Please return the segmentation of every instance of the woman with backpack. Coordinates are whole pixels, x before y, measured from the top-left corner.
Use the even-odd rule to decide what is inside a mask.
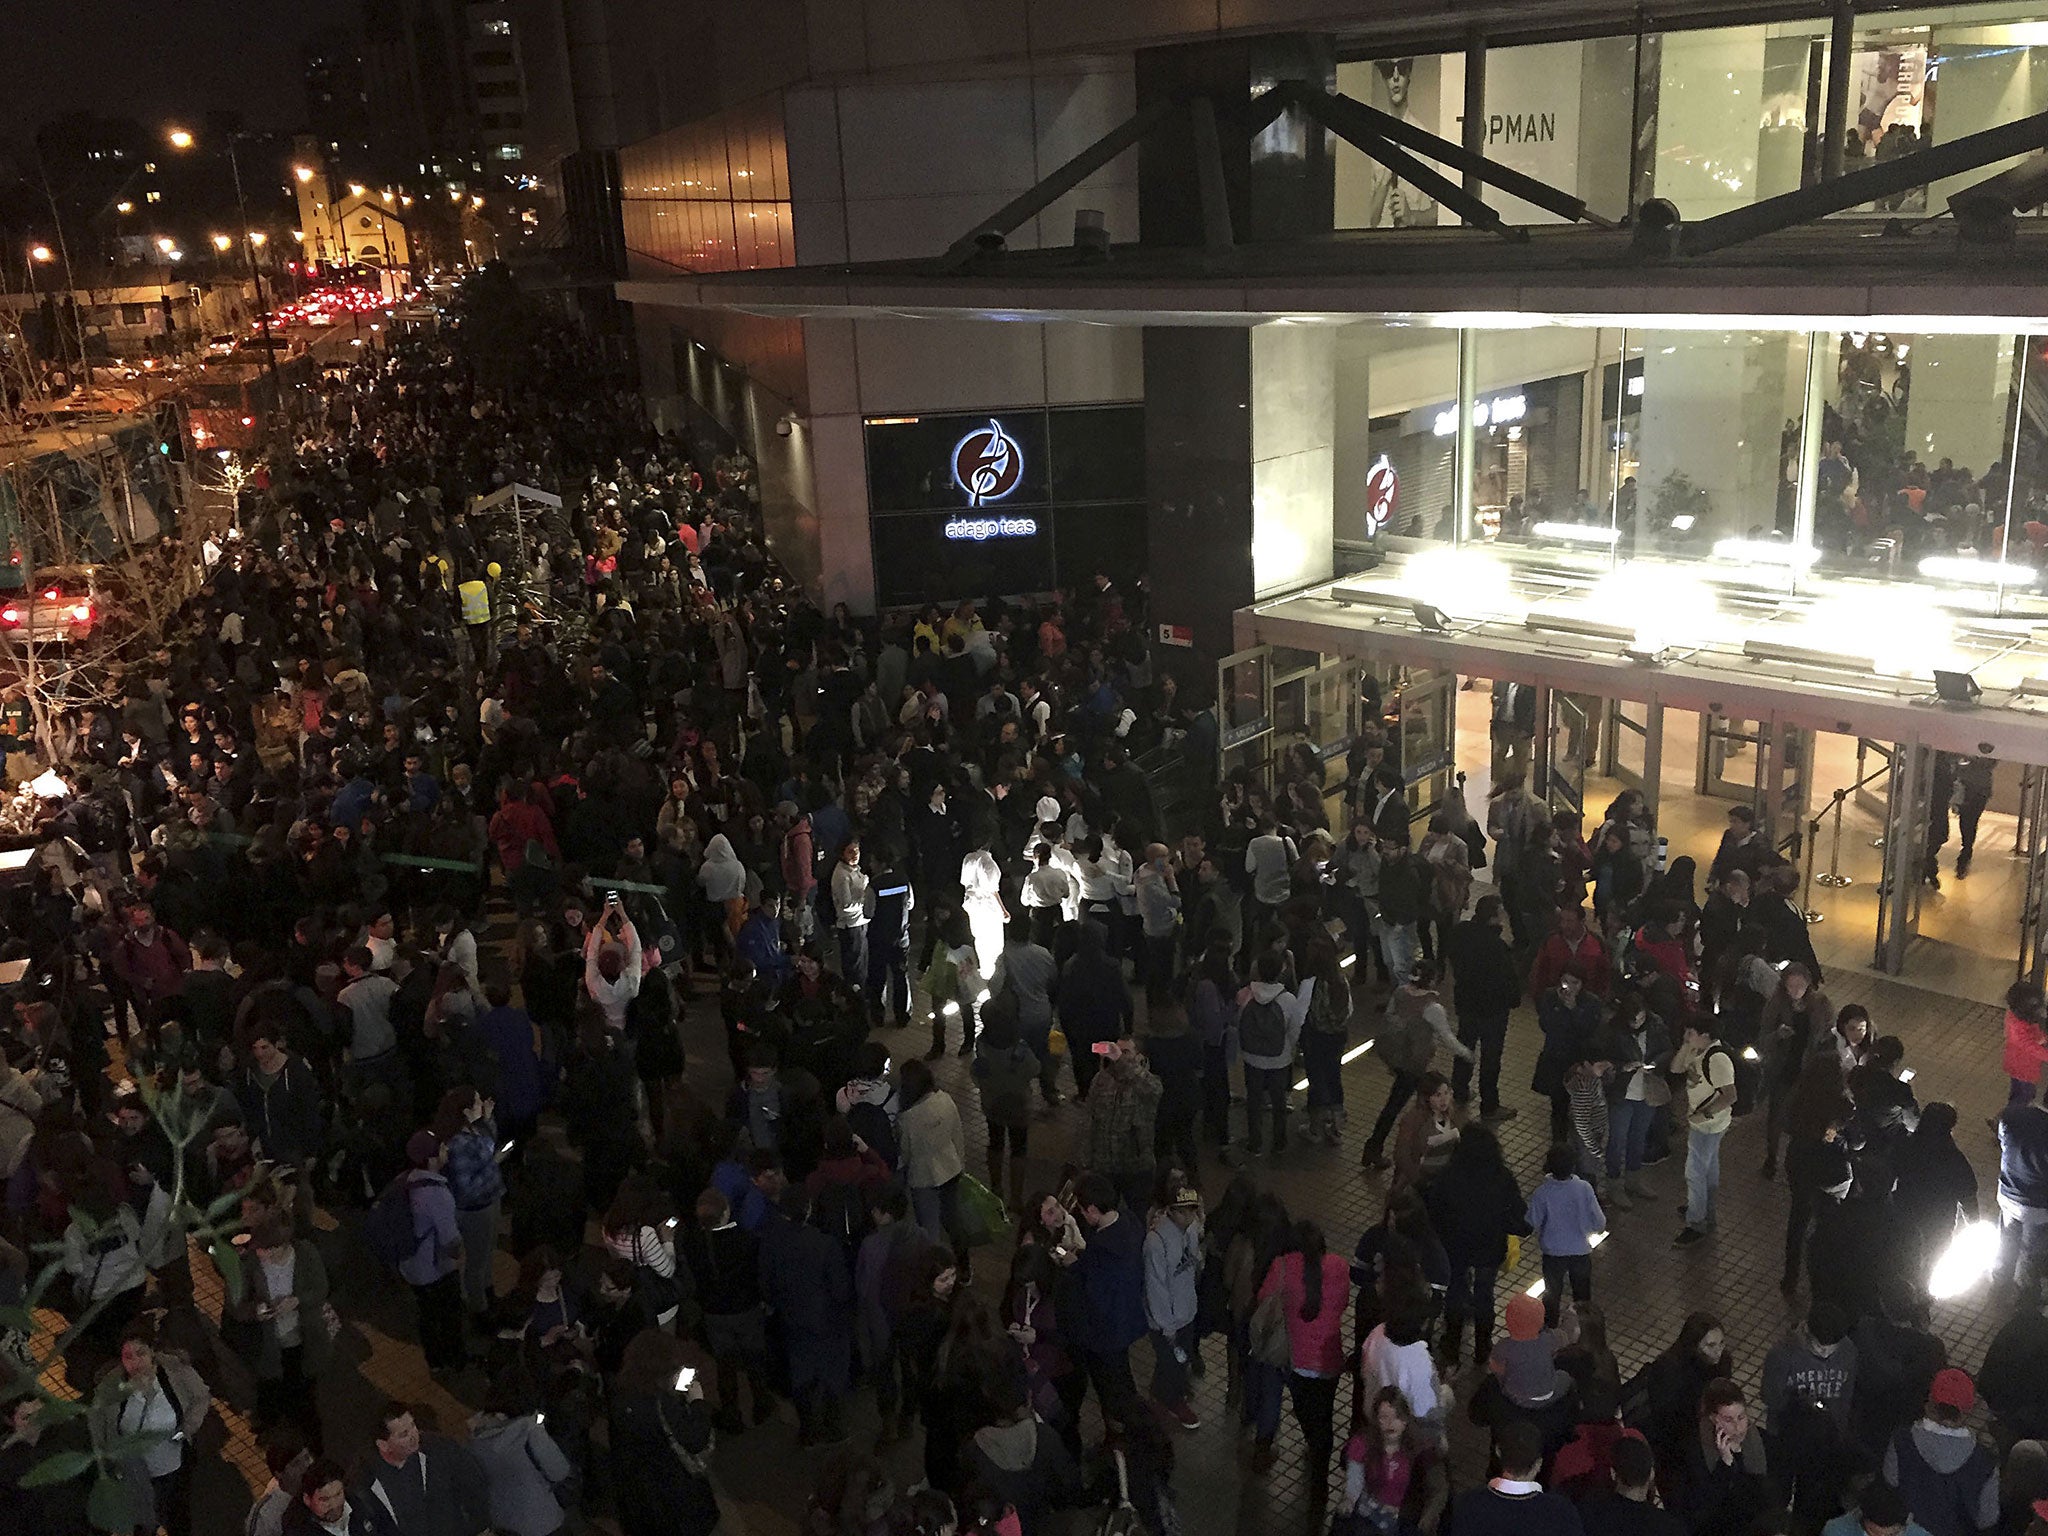
[[[1385,1024],[1374,1050],[1393,1075],[1386,1101],[1361,1153],[1360,1166],[1381,1171],[1392,1166],[1383,1149],[1398,1117],[1431,1064],[1439,1044],[1466,1061],[1474,1059],[1474,1051],[1458,1039],[1435,987],[1439,971],[1432,962],[1418,961],[1410,977],[1389,999]]]

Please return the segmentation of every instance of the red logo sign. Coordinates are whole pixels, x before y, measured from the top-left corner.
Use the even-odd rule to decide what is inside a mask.
[[[1367,477],[1365,518],[1367,536],[1377,536],[1392,522],[1398,503],[1399,476],[1387,456],[1383,454],[1370,470]]]
[[[1016,441],[992,417],[986,427],[970,431],[956,444],[952,457],[954,479],[967,495],[972,506],[980,506],[1007,496],[1017,488],[1022,474],[1022,452]]]

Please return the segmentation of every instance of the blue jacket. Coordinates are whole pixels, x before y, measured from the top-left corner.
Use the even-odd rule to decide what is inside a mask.
[[[2009,1106],[1998,1119],[1998,1136],[2000,1147],[1999,1195],[2001,1203],[2036,1209],[2048,1209],[2048,1110],[2033,1104]]]
[[[458,1209],[468,1211],[481,1210],[503,1195],[505,1186],[496,1160],[497,1140],[494,1122],[489,1117],[477,1121],[451,1138],[447,1144],[448,1155],[444,1173]]]
[[[1604,1229],[1607,1223],[1594,1191],[1584,1179],[1575,1176],[1564,1180],[1546,1176],[1531,1193],[1526,1217],[1545,1258],[1590,1254],[1590,1235]]]
[[[792,968],[792,962],[782,942],[779,919],[769,917],[764,910],[756,910],[743,925],[735,941],[737,955],[753,964],[756,974],[779,985],[786,980]]]
[[[1086,1231],[1086,1246],[1073,1267],[1084,1301],[1081,1319],[1072,1336],[1080,1349],[1107,1356],[1122,1353],[1146,1335],[1143,1252],[1145,1233],[1142,1223],[1125,1210],[1109,1227]]]
[[[524,1009],[508,1006],[486,1010],[472,1027],[476,1035],[495,1054],[499,1069],[496,1098],[497,1104],[515,1126],[536,1117],[551,1097],[553,1069],[536,1054],[534,1022]]]

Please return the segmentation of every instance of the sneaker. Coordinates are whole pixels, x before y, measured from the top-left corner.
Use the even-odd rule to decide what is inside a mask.
[[[1495,1106],[1492,1110],[1483,1110],[1480,1117],[1483,1123],[1498,1124],[1518,1118],[1519,1110],[1513,1107],[1503,1106]]]
[[[1385,1171],[1391,1168],[1391,1161],[1382,1153],[1368,1149],[1361,1157],[1360,1164],[1361,1168],[1376,1171]]]
[[[1183,1429],[1192,1431],[1201,1427],[1202,1420],[1190,1402],[1184,1401],[1181,1404],[1168,1406],[1166,1411],[1169,1417]]]
[[[1688,1225],[1674,1238],[1673,1247],[1689,1247],[1705,1239],[1708,1234],[1704,1230]]]

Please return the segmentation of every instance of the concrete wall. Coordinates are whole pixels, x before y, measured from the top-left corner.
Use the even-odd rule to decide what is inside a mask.
[[[1946,457],[1980,475],[2006,453],[2014,337],[2006,336],[1922,335],[1910,340],[1911,393],[1908,402],[1904,444],[1931,467]]]
[[[1260,597],[1332,576],[1337,327],[1276,321],[1254,327],[1250,334],[1251,361],[1252,555],[1254,596]]]

